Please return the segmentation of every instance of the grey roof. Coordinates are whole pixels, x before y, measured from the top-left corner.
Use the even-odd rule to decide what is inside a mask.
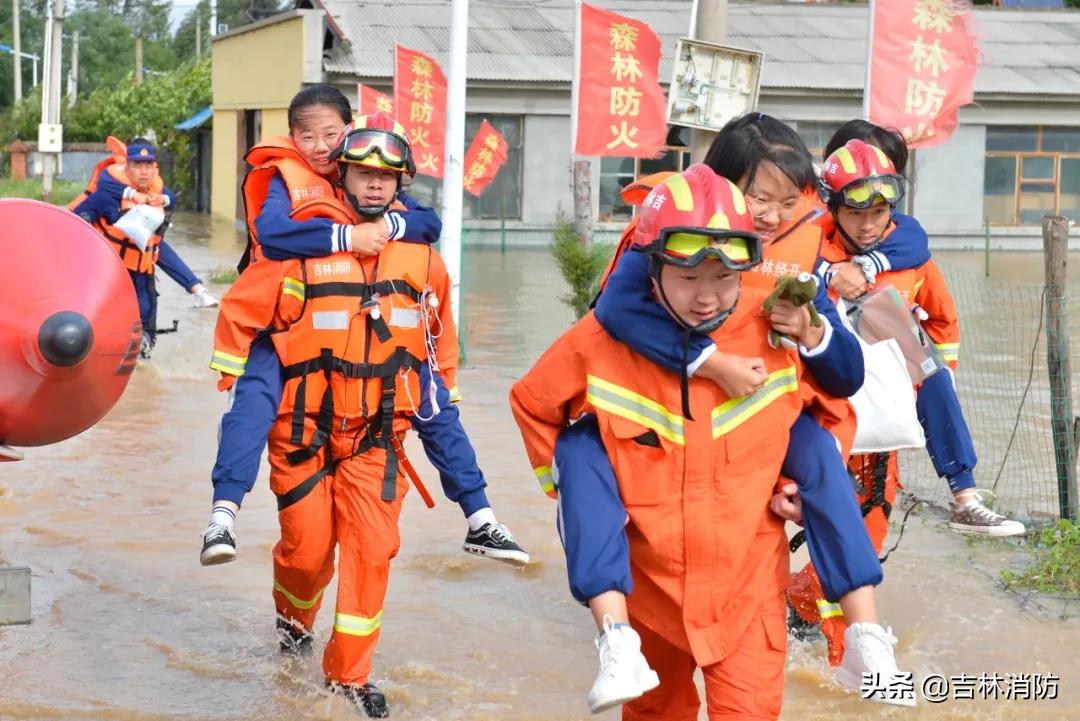
[[[728,44],[765,52],[763,86],[770,88],[858,90],[863,86],[867,30],[866,5],[732,3],[729,7]],[[1080,95],[1080,11],[1032,11],[980,8],[974,12],[983,60],[976,82],[977,94]],[[471,0],[468,75],[474,81],[570,83],[572,73],[574,33],[573,3],[569,0]],[[449,3],[444,0],[300,0],[324,8],[347,42],[332,48],[324,62],[325,71],[371,78],[391,78],[394,42],[430,53],[445,66],[449,37]],[[594,4],[646,21],[661,35],[665,55],[660,67],[660,81],[667,83],[676,40],[687,32],[691,0],[591,0]]]

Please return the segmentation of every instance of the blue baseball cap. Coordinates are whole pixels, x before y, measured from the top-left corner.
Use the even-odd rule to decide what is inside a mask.
[[[157,162],[156,149],[152,144],[146,143],[134,143],[127,146],[127,159],[131,161]]]

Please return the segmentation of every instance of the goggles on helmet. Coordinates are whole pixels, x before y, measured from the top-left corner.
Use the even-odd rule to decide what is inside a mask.
[[[880,200],[892,205],[897,204],[905,195],[904,179],[897,175],[881,175],[859,179],[850,183],[833,194],[839,197],[839,204],[855,209],[863,209],[871,207]]]
[[[409,144],[403,137],[390,131],[374,129],[358,129],[347,134],[339,149],[337,159],[341,162],[363,164],[403,171],[409,168]]]
[[[709,259],[719,260],[729,269],[739,271],[749,270],[760,263],[762,258],[761,242],[757,236],[743,231],[684,226],[666,228],[660,234],[659,238],[643,248],[644,252],[651,255],[661,262],[682,267],[694,267]]]

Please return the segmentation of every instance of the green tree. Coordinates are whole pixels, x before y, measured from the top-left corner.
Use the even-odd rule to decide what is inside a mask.
[[[21,0],[20,24],[22,52],[42,54],[44,29],[45,22],[43,9],[39,12],[40,4],[29,0]],[[14,59],[12,55],[0,52],[0,109],[12,105],[14,97]],[[11,1],[0,1],[0,43],[14,46]],[[33,85],[33,62],[25,57],[22,61],[23,97],[29,94]],[[38,77],[40,81],[41,66],[39,62]]]
[[[63,114],[65,141],[101,142],[110,134],[125,140],[142,135],[153,135],[166,158],[163,162],[163,172],[169,185],[183,194],[192,187],[193,159],[189,136],[174,129],[174,125],[211,103],[210,59],[204,58],[183,64],[171,72],[147,77],[143,83],[136,85],[132,71],[114,84],[100,87],[91,94],[80,97],[77,103]],[[40,94],[39,90],[0,115],[0,145],[5,145],[15,138],[30,139],[36,138],[40,112]]]
[[[283,5],[282,0],[218,0],[218,23],[226,25],[232,29],[260,20],[282,11]],[[208,0],[199,0],[198,5],[187,14],[178,26],[173,43],[173,49],[176,57],[185,60],[194,57],[196,48],[196,25],[202,23],[202,52],[208,55],[210,45],[208,37],[209,31],[210,10]]]

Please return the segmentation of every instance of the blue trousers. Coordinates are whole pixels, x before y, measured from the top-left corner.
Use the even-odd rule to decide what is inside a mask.
[[[144,273],[128,270],[134,287],[138,304],[140,319],[144,331],[152,341],[156,338],[157,308],[158,304],[154,273]]]
[[[230,406],[222,418],[218,452],[211,478],[214,489],[214,501],[227,500],[240,505],[244,497],[254,486],[270,430],[276,418],[283,387],[281,364],[269,336],[263,335],[252,344],[244,374],[238,378],[233,388]],[[427,455],[439,472],[444,492],[450,500],[460,505],[466,517],[479,510],[490,506],[485,493],[486,481],[477,464],[475,452],[462,426],[457,407],[449,401],[449,392],[439,376],[435,374],[436,399],[441,411],[428,421],[412,420]],[[418,415],[428,419],[432,412],[430,396],[424,392]],[[432,375],[426,363],[421,370],[421,384],[425,389]]]
[[[168,243],[164,240],[160,242],[157,264],[162,270],[167,275],[188,292],[196,285],[201,282],[186,263]]]
[[[941,370],[924,380],[917,393],[917,413],[926,436],[926,447],[936,471],[940,477],[945,478],[954,493],[975,486],[974,470],[977,460],[973,440],[957,397],[950,372]]]
[[[581,604],[605,591],[616,590],[628,595],[632,589],[628,542],[625,531],[627,513],[619,495],[617,481],[603,445],[595,417],[587,415],[562,432],[556,444],[554,461],[559,483],[559,532],[564,546],[571,594]],[[847,470],[832,435],[805,412],[795,422],[782,472],[796,482],[800,492],[808,546],[827,599],[834,602],[856,588],[879,584],[883,577],[880,563],[866,531]]]

